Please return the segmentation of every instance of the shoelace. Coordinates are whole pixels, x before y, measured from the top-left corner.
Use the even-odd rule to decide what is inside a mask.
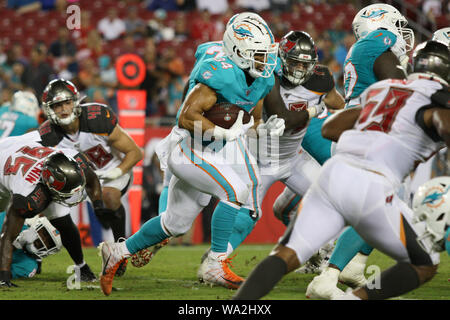
[[[234,273],[230,268],[233,267],[231,259],[232,260],[236,255],[236,254],[231,257],[225,259],[221,261],[223,268],[223,269],[227,275],[231,276],[231,277],[233,281],[235,280],[242,281],[243,279],[239,276]]]

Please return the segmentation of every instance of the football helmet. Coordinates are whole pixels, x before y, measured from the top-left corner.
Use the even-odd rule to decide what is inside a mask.
[[[440,41],[444,43],[448,46],[450,45],[450,27],[445,27],[434,32],[433,35],[432,40]]]
[[[277,63],[278,44],[268,26],[261,17],[255,14],[242,13],[232,17],[228,23],[223,36],[224,53],[239,67],[244,70],[248,70],[249,74],[254,78],[262,77],[267,78],[272,75]]]
[[[416,78],[422,74],[427,74],[432,76],[432,77],[447,86],[450,81],[450,51],[448,46],[439,41],[429,40],[418,45],[414,50],[412,58],[413,64],[413,73],[407,78]]]
[[[62,240],[59,232],[49,221],[46,217],[36,217],[31,219],[27,219],[26,223],[30,227],[22,231],[14,241],[13,244],[15,248],[24,250],[31,254],[35,255],[40,258],[44,258],[49,255],[54,254],[60,251],[62,247]]]
[[[42,97],[42,106],[45,113],[48,119],[54,123],[58,125],[67,125],[71,123],[81,114],[81,110],[80,103],[82,99],[80,98],[80,94],[77,89],[73,83],[67,80],[61,79],[56,79],[51,81],[50,81],[44,90]],[[69,117],[63,118],[58,117],[54,111],[53,108],[55,104],[65,101],[69,101],[69,100],[73,101],[73,108],[72,113]]]
[[[79,166],[76,160],[73,159],[60,152],[51,155],[44,161],[41,176],[42,181],[48,188],[52,196],[52,200],[66,206],[70,207],[76,205],[81,202],[86,198],[85,190],[86,181],[83,170]]]
[[[11,102],[10,111],[20,112],[24,114],[37,119],[39,111],[39,105],[38,101],[36,97],[33,93],[25,91],[18,91],[14,93]]]
[[[283,65],[282,69],[283,75],[288,81],[294,85],[299,85],[305,82],[309,79],[313,72],[318,59],[316,47],[314,41],[308,33],[301,31],[291,31],[284,36],[280,42],[279,54]]]
[[[356,39],[357,40],[361,39],[371,32],[378,29],[385,29],[395,34],[400,45],[397,45],[399,53],[398,56],[404,55],[414,47],[414,34],[411,28],[406,28],[408,23],[407,19],[394,7],[387,4],[379,3],[367,6],[360,10],[356,15],[352,23],[352,29]]]
[[[419,187],[414,195],[413,202],[413,206],[414,214],[413,223],[425,222],[425,229],[419,237],[418,240],[430,241],[434,250],[439,252],[444,250],[444,235],[447,229],[450,225],[450,177],[446,176],[441,176],[430,180]]]

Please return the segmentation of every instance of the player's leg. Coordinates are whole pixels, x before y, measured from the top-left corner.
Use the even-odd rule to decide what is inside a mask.
[[[250,274],[233,299],[251,300],[260,298],[266,295],[281,279],[286,274],[296,269],[303,263],[309,259],[320,247],[338,234],[345,224],[343,217],[338,213],[318,183],[314,183],[306,194],[299,208],[298,214],[288,227],[280,242],[271,254],[260,263]]]
[[[96,277],[84,259],[79,231],[77,227],[74,223],[71,217],[69,208],[57,203],[52,202],[43,212],[53,226],[60,232],[62,244],[65,247],[75,264],[75,268],[80,270],[80,280],[88,282],[96,280]]]
[[[286,186],[276,199],[273,205],[273,210],[275,217],[279,219],[286,227],[290,223],[291,219],[295,214],[297,208],[302,198],[301,196],[296,194],[287,187]]]
[[[431,251],[431,244],[420,238],[423,231],[425,222],[412,223],[412,210],[401,200],[395,195],[392,187],[387,184],[384,192],[379,194],[379,203],[372,206],[373,210],[356,220],[350,222],[355,224],[356,231],[371,245],[397,261],[397,264],[382,272],[369,283],[343,298],[353,298],[358,297],[364,299],[386,299],[402,295],[415,289],[430,279],[435,275],[439,261],[439,253]],[[389,187],[394,197],[386,202],[387,194],[389,199]],[[428,252],[423,248],[429,248]]]
[[[163,179],[163,188],[160,195],[159,200],[158,213],[160,214],[165,211],[166,211],[167,206],[168,190],[169,183],[172,176],[172,174],[169,169],[164,170]]]

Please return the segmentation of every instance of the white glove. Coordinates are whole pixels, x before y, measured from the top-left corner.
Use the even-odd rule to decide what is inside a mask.
[[[96,171],[96,173],[99,179],[106,180],[113,180],[123,175],[123,173],[119,166],[108,171]]]
[[[285,127],[285,123],[284,119],[280,118],[277,117],[277,115],[273,115],[268,118],[266,122],[263,123],[258,125],[256,129],[258,133],[258,135],[266,135],[268,132],[271,137],[283,135]]]
[[[37,238],[37,234],[30,229],[32,228],[28,228],[20,233],[17,237],[13,242],[13,246],[17,249],[22,249],[26,247],[28,245],[33,243]]]
[[[243,124],[243,117],[244,113],[242,109],[241,111],[239,111],[237,119],[234,123],[229,129],[225,129],[216,125],[214,128],[213,135],[216,139],[220,139],[228,141],[232,141],[245,134],[254,124],[254,119],[252,115],[250,120],[247,124]]]
[[[322,101],[317,105],[315,105],[308,108],[307,111],[309,113],[309,117],[310,119],[319,115],[325,110],[326,106],[324,102]]]

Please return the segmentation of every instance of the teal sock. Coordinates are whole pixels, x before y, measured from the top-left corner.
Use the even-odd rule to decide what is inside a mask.
[[[211,221],[211,252],[226,252],[229,240],[232,233],[235,220],[239,210],[239,207],[220,201],[216,207],[213,213]]]
[[[147,248],[160,242],[164,240],[169,237],[164,231],[161,225],[161,216],[157,216],[147,221],[134,235],[133,235],[125,241],[126,246],[132,255],[133,254],[143,249]]]
[[[367,255],[374,249],[366,243],[358,234],[353,227],[349,227],[344,231],[338,239],[334,250],[331,257],[330,256],[329,264],[332,264],[336,266],[342,271],[345,267],[359,251]]]
[[[251,232],[253,229],[257,220],[253,220],[250,216],[250,212],[249,209],[241,208],[238,213],[236,217],[231,236],[229,242],[234,250],[240,245]]]
[[[168,185],[166,188],[165,186],[161,192],[159,199],[158,213],[160,214],[165,211],[166,211],[167,207],[168,193]]]
[[[298,195],[294,197],[294,198],[289,204],[283,211],[281,215],[282,215],[282,221],[285,226],[288,226],[290,222],[290,214],[293,209],[299,204],[302,198],[302,197]]]

